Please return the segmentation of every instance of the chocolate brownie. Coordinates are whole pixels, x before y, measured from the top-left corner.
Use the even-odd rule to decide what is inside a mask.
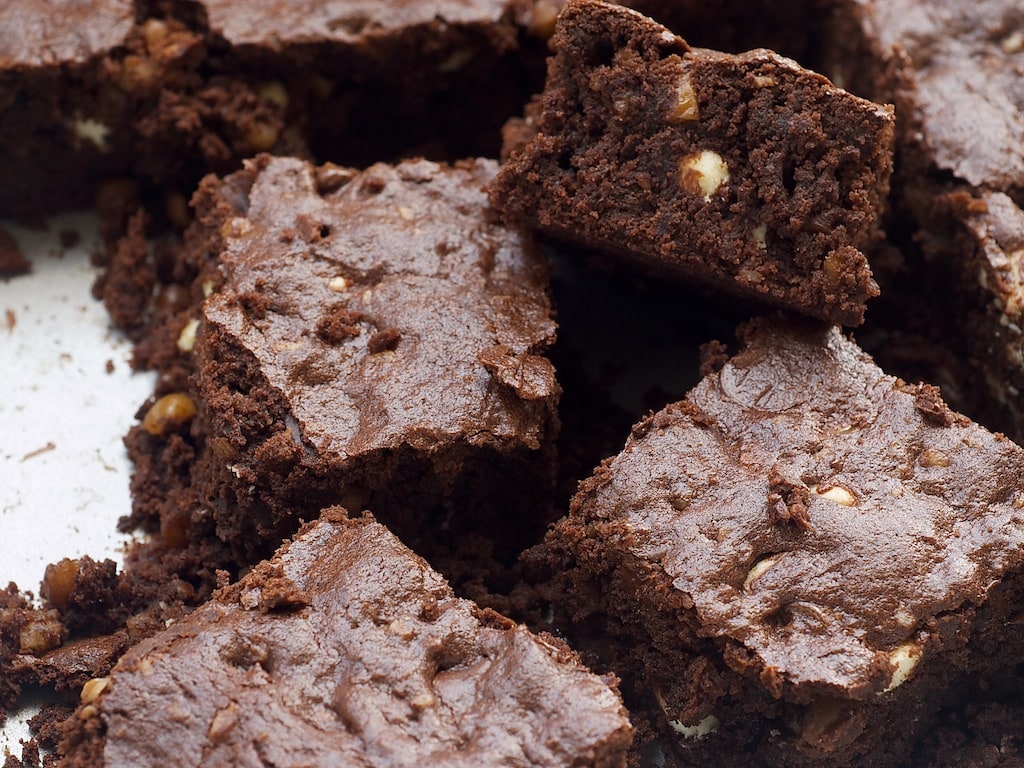
[[[570,514],[553,528],[538,558],[556,566],[552,594],[573,619],[572,639],[622,676],[631,712],[648,718],[663,738],[649,747],[668,750],[681,765],[906,765],[917,740],[927,735],[941,709],[978,681],[994,681],[1013,671],[1024,653],[1024,630],[1017,619],[1024,594],[1024,450],[947,409],[933,386],[910,385],[884,374],[837,329],[776,319],[753,321],[740,329],[743,348],[729,359],[713,346],[706,377],[686,398],[637,424],[623,451],[602,465],[574,498]]]
[[[856,98],[787,59],[762,49],[735,56],[695,49],[657,23],[633,11],[593,0],[572,0],[563,11],[553,40],[547,85],[534,115],[532,140],[513,151],[491,191],[491,199],[511,220],[522,221],[551,235],[631,259],[648,268],[698,281],[729,293],[794,308],[808,314],[853,325],[862,322],[866,300],[878,293],[863,252],[879,234],[876,224],[888,188],[893,124],[892,110]]]
[[[501,125],[542,82],[544,49],[534,0],[488,0],[411,3],[404,0],[331,0],[311,8],[272,0],[247,3],[244,9],[231,1],[111,0],[85,4],[66,0],[48,4],[17,0],[0,10],[0,214],[27,218],[86,202],[106,183],[131,183],[140,201],[163,222],[183,226],[187,219],[184,197],[205,173],[236,171],[242,159],[264,151],[363,165],[415,152],[446,159],[497,152]]]
[[[99,0],[87,4],[73,0],[54,0],[45,4],[30,0],[9,0],[0,7],[0,178],[0,216],[31,217],[44,209],[85,203],[91,198],[87,178],[110,165],[109,128],[97,118],[107,106],[93,84],[99,73],[103,58],[125,43],[134,26],[133,0]],[[44,185],[36,182],[43,177],[53,183]]]
[[[66,765],[237,765],[251,763],[321,765],[411,765],[425,760],[464,765],[624,767],[632,730],[611,678],[602,679],[586,670],[563,642],[549,635],[536,636],[500,615],[455,597],[446,581],[368,515],[352,520],[336,507],[305,528],[269,562],[263,562],[238,583],[218,592],[208,604],[127,653],[110,675],[85,685],[80,708],[63,745]]]
[[[184,540],[209,534],[208,525],[233,548],[239,565],[264,557],[285,537],[331,502],[371,508],[401,536],[431,558],[512,562],[522,547],[539,540],[549,519],[559,387],[545,352],[554,339],[545,260],[532,240],[502,225],[488,207],[484,189],[498,165],[484,159],[445,166],[423,160],[373,166],[362,172],[264,155],[227,179],[207,178],[195,199],[197,219],[181,255],[182,270],[192,269],[195,304],[171,316],[176,356],[166,361],[155,401],[128,440],[137,469],[133,485],[136,521]]]
[[[894,201],[900,217],[917,225],[911,236],[922,252],[908,249],[912,291],[928,296],[926,304],[939,309],[929,320],[932,343],[951,348],[963,364],[948,392],[961,400],[971,415],[1019,440],[1024,437],[1024,404],[1018,394],[1024,381],[1013,272],[1020,257],[1010,236],[1024,217],[1024,158],[1020,138],[1024,122],[1024,81],[1021,77],[1021,58],[1024,46],[1019,2],[995,0],[966,5],[948,0],[924,4],[910,0],[849,0],[834,5],[832,19],[825,34],[836,42],[821,65],[858,94],[895,102],[898,116],[898,169],[894,182]]]

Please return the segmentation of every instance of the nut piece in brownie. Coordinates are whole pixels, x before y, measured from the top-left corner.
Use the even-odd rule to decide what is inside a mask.
[[[932,386],[907,384],[885,374],[834,326],[800,325],[777,319],[754,321],[741,328],[742,351],[728,359],[718,347],[705,378],[687,397],[637,424],[623,451],[603,464],[574,498],[570,514],[553,528],[540,555],[557,568],[554,585],[575,623],[576,641],[622,677],[631,712],[648,715],[682,765],[902,765],[939,712],[973,681],[996,680],[1024,659],[1024,628],[1018,620],[1024,587],[1024,449],[948,410]]]
[[[591,674],[564,643],[548,635],[536,636],[502,616],[454,596],[446,581],[367,514],[351,520],[337,507],[302,529],[290,544],[186,618],[127,652],[110,675],[85,685],[79,710],[63,745],[68,765],[329,765],[392,766],[437,761],[445,765],[564,766],[623,767],[633,731],[612,680]]]
[[[477,553],[511,562],[523,546],[538,541],[549,518],[559,387],[545,353],[555,337],[544,257],[531,239],[503,226],[488,206],[484,188],[498,170],[493,160],[466,161],[450,167],[423,160],[371,167],[361,172],[264,155],[227,179],[207,178],[195,199],[197,219],[181,258],[199,272],[192,292],[201,302],[175,316],[176,348],[195,376],[177,378],[184,391],[163,392],[128,439],[138,468],[134,484],[137,521],[181,532],[213,520],[219,537],[234,547],[240,565],[265,556],[305,520],[332,503],[370,509],[428,558],[473,560]]]
[[[683,277],[734,294],[790,308],[818,317],[856,326],[862,321],[866,300],[878,293],[863,251],[878,236],[877,217],[886,196],[891,168],[892,110],[854,97],[787,59],[762,49],[735,56],[693,48],[657,23],[633,11],[593,0],[572,0],[562,12],[555,32],[545,92],[528,111],[529,141],[513,149],[491,191],[491,200],[511,219],[525,222],[548,234],[634,260],[648,268]]]

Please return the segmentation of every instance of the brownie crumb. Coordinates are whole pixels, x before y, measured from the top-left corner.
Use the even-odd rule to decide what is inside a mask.
[[[0,226],[0,275],[7,275],[12,276],[26,273],[31,270],[32,264],[24,255],[17,241],[9,231]]]
[[[396,349],[401,338],[401,334],[398,330],[391,328],[379,332],[370,338],[368,345],[368,349],[370,353],[375,354],[387,351],[392,351]]]
[[[342,305],[331,309],[320,319],[315,330],[317,337],[329,344],[335,345],[360,334],[360,329],[357,324],[363,319],[363,314],[356,311],[350,311]]]

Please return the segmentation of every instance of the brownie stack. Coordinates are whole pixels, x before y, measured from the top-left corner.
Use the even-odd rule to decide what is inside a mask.
[[[1024,708],[1016,701],[1024,660],[1024,455],[1020,446],[1020,278],[1024,244],[1019,177],[1023,16],[1000,0],[973,8],[862,0],[791,5],[524,0],[286,3],[170,0],[42,4],[19,0],[0,11],[0,214],[29,220],[94,199],[106,243],[97,294],[136,343],[136,365],[159,370],[157,387],[125,442],[136,467],[126,528],[144,531],[122,570],[84,558],[49,567],[38,607],[11,586],[0,610],[0,703],[13,707],[27,684],[74,694],[36,722],[54,765],[407,765],[425,760],[465,766],[1012,766],[1024,759]],[[950,91],[956,119],[942,119]]]

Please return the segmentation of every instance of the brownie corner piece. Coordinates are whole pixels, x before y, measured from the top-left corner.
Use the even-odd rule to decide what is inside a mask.
[[[621,453],[610,459],[580,488],[568,517],[556,524],[545,543],[546,555],[562,572],[553,581],[573,615],[581,639],[603,637],[593,650],[621,677],[631,710],[649,718],[682,765],[907,765],[941,712],[970,683],[997,680],[1015,669],[1024,645],[1018,614],[1024,587],[1024,451],[1003,436],[989,432],[947,408],[933,386],[908,384],[885,374],[836,328],[774,319],[753,321],[741,330],[741,351],[718,362],[687,398],[638,423]]]
[[[412,765],[428,759],[467,765],[497,764],[522,768],[624,768],[633,729],[614,685],[590,672],[559,639],[531,634],[526,628],[454,595],[446,581],[368,514],[351,519],[338,507],[306,526],[270,560],[261,563],[239,582],[223,589],[193,613],[130,649],[109,675],[86,683],[77,715],[69,719],[62,748],[67,765]]]
[[[526,117],[534,135],[524,143],[522,125],[515,131],[513,151],[491,191],[492,201],[508,216],[546,232],[718,290],[849,325],[861,323],[866,301],[878,293],[865,253],[880,237],[878,218],[884,206],[892,168],[893,109],[857,98],[788,59],[763,49],[732,55],[692,48],[665,27],[635,11],[595,0],[573,0],[566,5],[556,29],[545,91]]]

